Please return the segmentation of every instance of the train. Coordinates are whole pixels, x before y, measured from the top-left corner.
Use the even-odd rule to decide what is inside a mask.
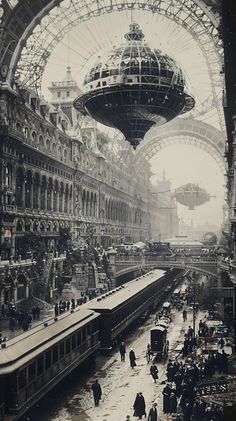
[[[88,358],[93,358],[98,350],[111,350],[118,342],[127,329],[141,317],[144,312],[154,310],[158,305],[175,286],[180,281],[182,271],[178,269],[171,269],[167,272],[155,269],[150,272],[141,276],[90,301],[58,317],[52,318],[28,331],[23,333],[1,345],[0,352],[0,420],[14,421],[18,419],[53,387],[75,368]]]

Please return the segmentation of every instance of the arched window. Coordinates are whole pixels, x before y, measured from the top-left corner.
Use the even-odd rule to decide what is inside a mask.
[[[29,130],[26,126],[24,129],[24,135],[27,140],[29,137]]]
[[[11,166],[8,164],[5,168],[5,184],[7,187],[11,187],[11,175],[12,177],[11,170]]]
[[[22,232],[23,230],[23,225],[21,220],[19,220],[17,221],[16,230],[18,232]]]
[[[21,132],[22,128],[20,123],[16,123],[16,130],[20,132]]]
[[[50,151],[50,140],[48,139],[46,139],[46,149]]]
[[[39,136],[39,146],[41,147],[45,146],[44,145],[43,137],[41,136]]]
[[[32,139],[34,143],[36,143],[37,137],[36,132],[33,131],[32,134]]]
[[[31,225],[30,221],[26,221],[25,224],[25,231],[29,232],[31,229]]]
[[[36,220],[33,224],[33,230],[34,232],[38,230],[38,223]]]
[[[62,149],[60,145],[58,148],[58,159],[61,160],[62,160]]]
[[[65,148],[64,153],[64,161],[67,161],[67,150]]]

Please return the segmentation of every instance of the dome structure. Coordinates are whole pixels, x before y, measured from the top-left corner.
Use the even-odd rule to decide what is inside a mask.
[[[217,237],[215,233],[212,232],[208,232],[204,234],[202,242],[204,243],[202,244],[209,245],[215,245],[217,242]]]
[[[208,194],[206,190],[202,188],[195,184],[189,183],[187,184],[182,186],[176,189],[174,193],[174,196],[177,202],[183,205],[188,207],[189,210],[194,210],[195,208],[196,207],[201,205],[209,201],[211,196]]]
[[[194,98],[186,93],[186,83],[184,75],[181,69],[174,60],[157,49],[152,49],[144,40],[144,35],[138,24],[132,23],[129,31],[125,36],[126,42],[118,47],[114,47],[106,54],[98,59],[86,76],[83,83],[84,87],[84,93],[79,95],[74,102],[75,108],[85,114],[90,114],[94,119],[103,124],[120,130],[135,149],[146,133],[154,124],[161,125],[171,120],[177,116],[192,109],[195,104]]]

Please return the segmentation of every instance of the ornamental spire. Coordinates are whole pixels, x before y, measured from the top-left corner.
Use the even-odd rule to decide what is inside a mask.
[[[129,25],[130,31],[123,36],[129,41],[134,40],[134,41],[138,41],[142,40],[145,36],[140,28],[140,26],[136,23],[132,23]]]

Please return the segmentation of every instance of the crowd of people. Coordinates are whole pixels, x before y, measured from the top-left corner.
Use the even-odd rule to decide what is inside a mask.
[[[169,359],[166,369],[166,379],[160,383],[165,384],[161,393],[163,399],[162,408],[157,406],[156,402],[147,410],[144,396],[142,392],[138,392],[133,403],[133,416],[141,420],[144,416],[149,421],[159,421],[161,412],[171,419],[177,421],[224,421],[225,419],[223,407],[201,396],[201,386],[212,383],[212,377],[216,375],[223,381],[223,376],[228,373],[228,355],[224,349],[225,342],[222,337],[219,341],[218,351],[203,353],[198,348],[199,343],[196,339],[193,327],[189,325],[184,336],[182,352],[179,357],[174,360]],[[146,350],[146,359],[148,364],[150,363],[149,372],[155,384],[159,377],[158,368],[151,352],[151,347],[148,343]],[[198,328],[198,333],[200,337],[205,337],[205,335],[213,335],[214,330],[207,327],[206,323],[200,320]],[[128,353],[130,366],[133,370],[136,365],[136,356],[134,350],[130,349]],[[121,362],[125,362],[126,350],[126,346],[124,341],[122,341],[119,348]],[[185,323],[187,319],[187,311],[183,310],[183,317]],[[124,421],[131,421],[131,415],[127,415]]]
[[[71,310],[74,310],[76,306],[79,306],[85,303],[89,300],[91,300],[97,296],[98,291],[96,290],[91,291],[87,290],[82,290],[80,293],[81,297],[76,299],[74,298],[65,300],[61,300],[54,305],[54,313],[55,317],[64,313]]]
[[[29,312],[25,311],[25,312],[18,310],[17,310],[15,306],[13,306],[10,317],[8,318],[9,324],[9,330],[12,332],[16,331],[14,330],[22,329],[23,331],[24,332],[32,328],[32,322],[34,321],[38,321],[40,318],[40,309],[38,306],[32,307],[30,311]]]

